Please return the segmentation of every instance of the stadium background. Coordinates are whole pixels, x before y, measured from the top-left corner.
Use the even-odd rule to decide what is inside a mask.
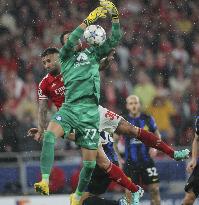
[[[130,94],[135,94],[139,96],[142,102],[143,110],[152,114],[155,118],[164,140],[175,147],[184,146],[190,147],[194,132],[193,127],[194,118],[197,114],[199,101],[199,18],[199,2],[195,0],[178,1],[168,0],[119,0],[115,2],[120,12],[121,24],[125,34],[120,45],[117,49],[115,60],[109,69],[102,73],[101,98],[101,104],[120,114],[125,114],[125,98]],[[55,1],[41,0],[1,0],[0,15],[0,147],[0,195],[10,195],[33,194],[32,185],[35,180],[39,178],[38,158],[41,145],[26,137],[27,130],[37,125],[37,87],[40,80],[45,74],[39,56],[43,49],[52,46],[60,48],[59,37],[64,30],[70,30],[76,27],[98,3],[98,1],[84,0],[59,0]],[[156,158],[161,180],[161,197],[167,199],[180,199],[183,195],[183,188],[187,175],[185,171],[186,162],[175,163],[159,153]],[[59,141],[56,146],[58,165],[62,165],[61,169],[55,169],[55,178],[64,179],[54,186],[61,189],[53,191],[60,193],[69,193],[74,187],[78,172],[79,154],[76,147],[71,142]],[[99,22],[109,33],[110,27],[110,21],[104,20]],[[116,197],[122,190],[115,186],[116,192],[110,193]],[[49,116],[56,110],[49,104]],[[123,150],[123,142],[121,139],[120,146],[121,153]]]

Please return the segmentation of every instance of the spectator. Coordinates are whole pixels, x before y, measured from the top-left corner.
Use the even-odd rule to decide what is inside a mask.
[[[135,86],[133,90],[133,94],[139,97],[142,104],[143,109],[146,110],[152,102],[156,94],[156,90],[148,75],[142,71],[139,71],[137,78],[138,78],[138,84],[136,85]]]
[[[169,84],[171,88],[172,92],[180,92],[182,96],[183,95],[185,90],[187,89],[190,84],[190,79],[185,77],[185,75],[183,67],[182,68],[181,64],[178,64],[176,70],[176,74],[170,77],[169,80]]]
[[[18,131],[18,150],[19,152],[30,151],[34,151],[41,150],[41,144],[37,142],[33,139],[27,136],[27,130],[28,130],[33,127],[36,127],[36,123],[34,123],[34,118],[31,114],[30,112],[23,113],[21,116],[19,124],[20,129]]]
[[[3,152],[16,152],[17,150],[17,145],[18,131],[19,123],[17,119],[13,114],[12,109],[12,105],[13,101],[9,99],[10,100],[7,100],[3,107],[3,111],[0,115],[0,125],[2,134],[2,138],[0,144],[0,151]]]
[[[169,100],[167,96],[163,95],[159,95],[155,97],[152,103],[148,108],[148,112],[154,117],[161,134],[162,138],[166,140],[166,141],[170,143],[174,141],[175,131],[172,125],[171,121],[171,117],[173,117],[176,113],[176,112],[171,101]]]
[[[19,119],[21,120],[23,116],[27,113],[29,113],[35,120],[37,117],[37,105],[38,107],[37,100],[37,89],[38,87],[36,83],[35,82],[33,73],[29,72],[25,74],[25,80],[23,90],[23,95],[21,96],[19,105],[17,107],[16,112]]]
[[[24,82],[17,76],[17,72],[13,70],[5,73],[5,79],[3,79],[3,83],[4,87],[7,92],[7,97],[13,99],[15,104],[15,108],[17,108],[17,107],[20,102],[20,101],[24,94]]]
[[[184,43],[181,39],[178,39],[176,44],[176,48],[174,48],[173,52],[172,50],[172,55],[176,61],[181,61],[185,64],[188,63],[189,57],[189,55],[187,51],[185,50]]]

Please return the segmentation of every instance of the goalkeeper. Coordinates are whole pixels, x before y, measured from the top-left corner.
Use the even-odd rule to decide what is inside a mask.
[[[98,129],[99,125],[99,115],[98,110],[100,90],[99,63],[101,59],[107,55],[113,47],[116,47],[121,37],[121,34],[117,9],[112,3],[111,6],[98,7],[92,12],[89,15],[80,26],[75,29],[69,36],[67,41],[60,52],[61,71],[66,89],[65,97],[65,101],[60,109],[52,118],[44,135],[40,162],[41,162],[42,181],[34,184],[34,186],[37,192],[45,195],[49,195],[48,183],[51,170],[54,160],[54,146],[56,138],[64,135],[67,136],[74,129],[76,133],[76,144],[81,147],[83,160],[83,167],[80,173],[78,186],[76,192],[71,196],[71,205],[78,205],[82,194],[89,183],[94,167],[95,169],[97,153],[99,142],[99,133]],[[104,44],[98,47],[92,47],[80,52],[76,51],[76,47],[86,27],[95,22],[99,18],[106,18],[107,9],[112,15],[112,36],[106,40]]]

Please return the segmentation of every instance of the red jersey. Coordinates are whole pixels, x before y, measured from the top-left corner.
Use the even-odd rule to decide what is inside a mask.
[[[65,95],[65,89],[63,81],[61,74],[54,76],[49,73],[42,79],[42,80],[39,85],[38,92],[39,100],[46,99],[51,99],[53,103],[54,103],[57,108],[58,109],[59,109],[64,101]]]

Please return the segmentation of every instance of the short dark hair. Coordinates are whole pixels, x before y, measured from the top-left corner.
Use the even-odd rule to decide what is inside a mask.
[[[41,53],[41,57],[44,57],[50,54],[59,53],[59,50],[57,48],[53,47],[50,47],[46,49]]]
[[[64,36],[67,34],[71,33],[71,30],[67,30],[63,32],[60,37],[60,42],[62,46],[65,44],[64,41]]]

